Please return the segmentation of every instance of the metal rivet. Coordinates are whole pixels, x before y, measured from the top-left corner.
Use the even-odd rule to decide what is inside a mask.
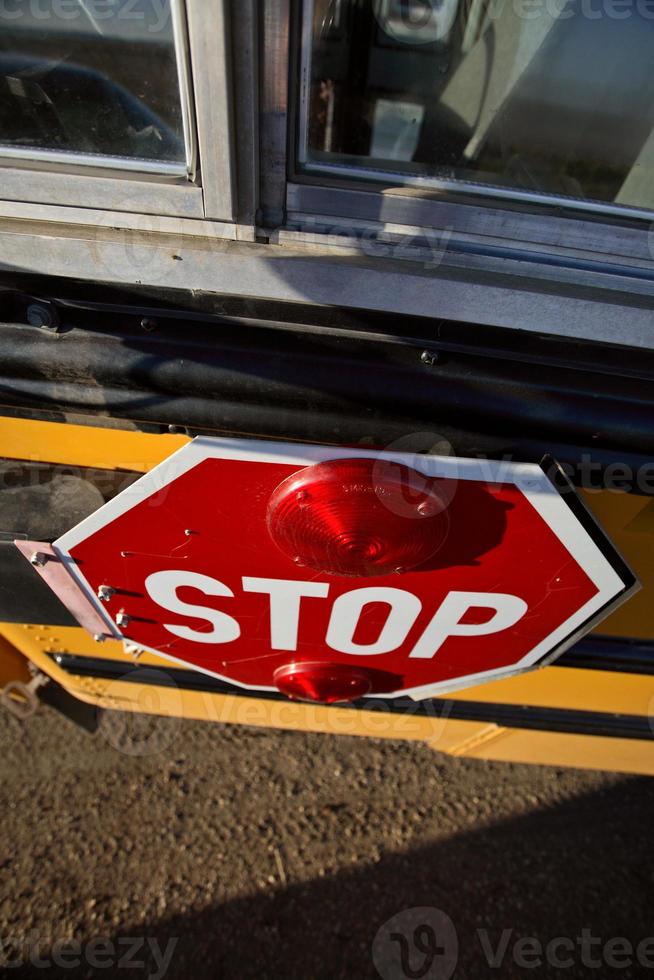
[[[29,325],[57,332],[59,325],[58,315],[54,309],[42,304],[30,304],[26,310],[26,318]]]
[[[131,621],[131,618],[127,613],[120,611],[116,617],[116,622],[120,627],[124,627],[128,626]]]
[[[420,358],[421,362],[430,366],[437,364],[440,360],[441,356],[439,352],[430,350],[425,350],[421,353]]]
[[[46,564],[48,556],[42,552],[36,552],[31,555],[30,560],[31,564],[37,566],[42,566]]]
[[[106,602],[110,600],[115,594],[115,589],[110,586],[103,585],[98,588],[97,595],[101,601]]]
[[[106,638],[104,634],[98,633],[94,634],[93,638],[95,642],[100,643],[104,642]]]

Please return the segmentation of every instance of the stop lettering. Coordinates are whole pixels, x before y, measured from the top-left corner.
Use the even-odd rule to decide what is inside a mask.
[[[403,645],[423,609],[420,599],[405,590],[389,587],[365,587],[342,593],[333,604],[324,641],[331,650],[356,656],[367,656],[390,653]],[[501,631],[513,626],[527,611],[527,603],[519,597],[497,593],[449,592],[428,623],[407,656],[428,659],[434,656],[449,636],[479,636]],[[164,622],[164,628],[173,635],[201,644],[227,644],[241,638],[241,628],[237,619],[226,611],[187,602],[179,598],[179,590],[185,586],[209,596],[235,597],[233,591],[223,583],[206,575],[180,570],[162,570],[149,575],[144,584],[148,596],[162,608],[190,619],[210,623],[210,629]],[[297,651],[302,597],[328,597],[330,584],[324,583],[242,577],[242,590],[269,596],[269,633],[265,638],[271,649]],[[386,618],[375,640],[371,642],[356,642],[355,635],[359,622],[367,607],[376,602],[387,606]],[[488,618],[480,623],[465,623],[465,616],[472,608],[488,611]]]

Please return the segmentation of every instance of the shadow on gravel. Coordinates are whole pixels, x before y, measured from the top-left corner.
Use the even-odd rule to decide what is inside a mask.
[[[654,936],[654,849],[651,832],[654,809],[654,780],[631,778],[603,791],[504,823],[465,833],[436,845],[402,854],[389,854],[376,864],[302,884],[292,884],[197,913],[149,923],[145,933],[164,948],[171,937],[178,940],[166,976],[172,980],[268,978],[361,978],[382,976],[384,980],[465,978],[561,977],[654,976],[654,940],[640,952],[650,960],[639,964],[635,950],[644,938]],[[453,936],[436,926],[436,957],[428,970],[433,938],[428,926],[414,935],[421,917],[399,924],[375,950],[383,973],[376,972],[372,957],[373,939],[384,922],[403,910],[417,907],[439,908],[451,918],[458,937],[458,963],[452,974],[446,968],[447,955],[440,955],[444,943],[452,954]],[[142,977],[156,974],[152,963],[147,969],[41,971],[26,967],[6,972],[6,976],[97,976]],[[551,949],[549,966],[533,944],[524,943],[515,950],[515,941],[534,936],[544,945],[560,936],[572,941]],[[492,953],[500,944],[504,930],[506,953],[494,968],[486,961],[484,943]],[[143,936],[143,926],[135,925],[132,931],[122,929],[121,936]],[[604,944],[621,936],[635,948],[632,954],[625,943]],[[404,933],[409,957],[400,966]],[[339,813],[334,811],[333,834],[339,834]],[[579,940],[588,929],[585,947]],[[289,878],[300,869],[287,868]],[[422,954],[412,943],[418,937]]]

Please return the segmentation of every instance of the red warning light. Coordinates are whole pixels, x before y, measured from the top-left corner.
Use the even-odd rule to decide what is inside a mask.
[[[289,477],[276,488],[269,503],[267,518],[269,533],[279,549],[299,565],[335,575],[373,576],[405,571],[422,564],[435,554],[444,540],[448,526],[446,500],[442,487],[447,481],[431,479],[406,465],[386,460],[362,458],[350,458],[319,463],[305,468]]]
[[[273,678],[278,690],[294,700],[317,702],[328,704],[353,701],[366,695],[372,690],[373,680],[365,670],[341,664],[332,664],[320,663],[293,663],[281,667],[276,670]]]

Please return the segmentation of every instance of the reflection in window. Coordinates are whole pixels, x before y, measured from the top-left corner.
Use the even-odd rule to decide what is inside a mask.
[[[654,0],[628,5],[605,0],[305,0],[305,32],[310,41],[303,55],[311,61],[299,160],[310,167],[365,168],[368,176],[390,172],[406,179],[465,181],[528,194],[545,194],[654,209],[654,73],[651,68],[654,45]]]
[[[173,20],[175,0],[138,0],[127,3],[123,0],[71,0],[53,4],[29,0],[4,0],[0,12],[0,153],[40,158],[44,152],[122,158],[126,161],[148,161],[184,170],[187,162],[183,118],[183,102],[175,46]]]

